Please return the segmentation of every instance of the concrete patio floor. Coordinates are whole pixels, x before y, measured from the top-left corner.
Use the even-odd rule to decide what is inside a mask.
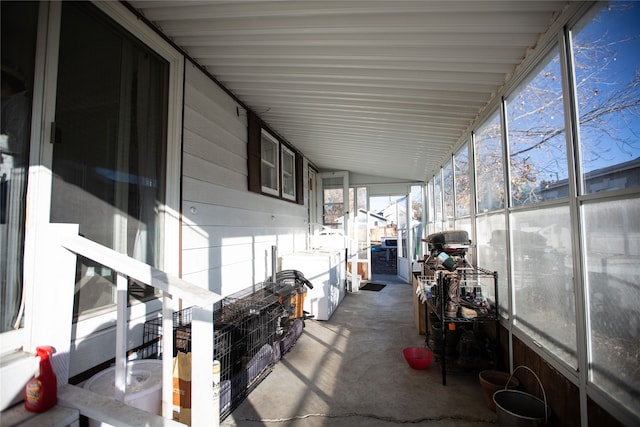
[[[487,407],[476,373],[448,373],[446,386],[442,385],[440,365],[435,360],[427,370],[413,370],[404,360],[402,349],[409,346],[424,346],[426,337],[417,333],[413,319],[412,286],[397,280],[395,276],[374,276],[372,281],[388,285],[379,292],[362,290],[357,293],[348,293],[329,321],[307,320],[305,330],[294,347],[274,366],[273,370],[220,425],[225,426],[298,426],[302,427],[339,426],[360,426],[375,427],[404,425],[457,426],[487,426],[497,424],[496,414]]]

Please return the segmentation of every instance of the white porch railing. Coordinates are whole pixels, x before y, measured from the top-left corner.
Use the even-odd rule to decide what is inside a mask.
[[[213,304],[222,299],[220,295],[202,288],[82,237],[77,235],[60,237],[60,245],[76,255],[82,256],[111,269],[117,273],[117,314],[115,364],[115,399],[124,403],[126,388],[127,341],[128,323],[127,291],[129,279],[133,279],[141,283],[162,291],[163,336],[162,341],[163,348],[162,413],[164,418],[173,419],[173,390],[172,375],[173,334],[165,332],[173,330],[173,310],[171,302],[172,298],[181,299],[186,306],[192,306],[191,345],[192,369],[196,374],[192,376],[192,396],[199,396],[192,400],[192,426],[218,426],[220,417],[219,404],[214,399],[213,353],[214,349],[213,320]]]

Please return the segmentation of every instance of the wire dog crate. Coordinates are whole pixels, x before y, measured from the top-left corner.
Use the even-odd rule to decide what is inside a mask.
[[[292,318],[296,291],[295,287],[283,281],[278,283],[264,282],[249,291],[243,291],[223,299],[215,304],[213,312],[214,342],[214,358],[221,362],[221,419],[225,418],[250,392],[268,373],[268,369],[290,348],[302,332],[301,320]],[[191,352],[191,333],[192,309],[189,307],[173,313],[173,337],[174,347],[173,358],[179,351],[186,353]],[[156,318],[145,323],[143,331],[143,344],[139,352],[139,357],[159,359],[163,357],[162,340],[163,333],[162,318]]]
[[[248,299],[225,298],[214,312],[214,358],[221,362],[221,380],[231,379],[265,344],[273,345],[282,332],[279,326],[280,320],[283,316],[283,309],[277,304],[277,299],[264,301]],[[173,322],[174,358],[178,351],[186,353],[191,352],[191,307],[173,313]],[[162,358],[162,318],[156,318],[145,323],[143,333],[143,344],[141,352],[141,358]]]

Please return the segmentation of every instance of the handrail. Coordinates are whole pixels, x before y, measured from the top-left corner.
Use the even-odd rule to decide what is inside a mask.
[[[61,245],[72,252],[92,260],[121,274],[167,293],[184,301],[189,305],[205,306],[220,301],[223,296],[198,286],[123,254],[78,235],[61,238]]]
[[[209,290],[205,289],[78,235],[60,236],[60,245],[77,256],[83,256],[116,272],[117,306],[115,383],[115,399],[123,403],[126,391],[127,337],[128,326],[127,311],[127,295],[129,279],[133,279],[163,292],[162,303],[163,331],[171,331],[173,327],[173,311],[170,301],[174,298],[179,298],[192,308],[192,357],[193,371],[198,373],[192,377],[192,394],[200,398],[192,400],[192,426],[204,425],[219,426],[219,403],[214,398],[214,375],[212,369],[214,343],[213,328],[213,304],[221,300],[222,296]],[[173,391],[172,375],[173,333],[163,333],[163,350],[162,411],[165,418],[173,419],[172,395]]]

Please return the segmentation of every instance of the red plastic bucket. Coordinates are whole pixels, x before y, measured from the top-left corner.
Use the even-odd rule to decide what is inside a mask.
[[[403,349],[403,354],[408,364],[414,369],[419,370],[423,370],[427,368],[430,364],[433,358],[433,352],[427,348],[421,347],[408,347]]]

